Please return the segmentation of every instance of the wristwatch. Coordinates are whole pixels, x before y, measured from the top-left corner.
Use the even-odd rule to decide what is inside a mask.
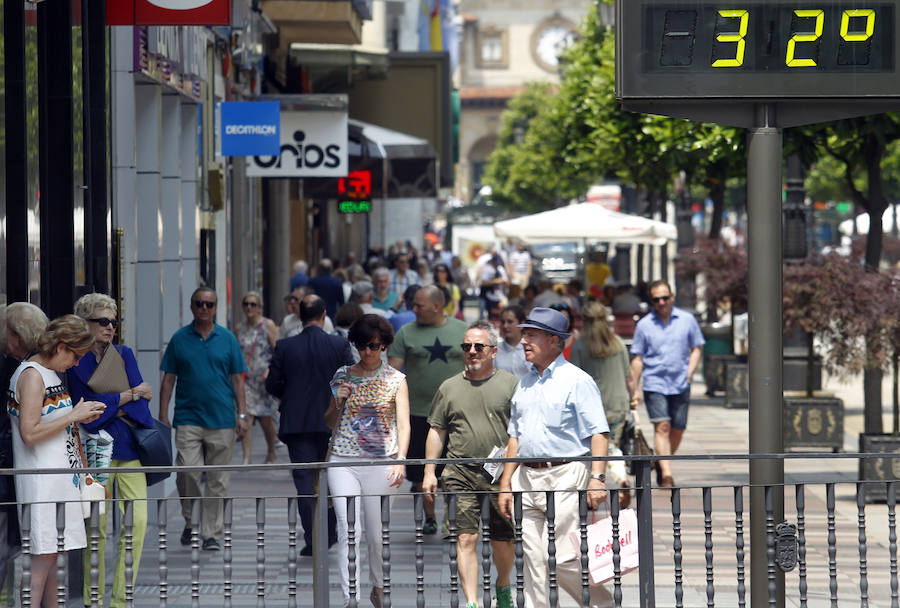
[[[246,420],[247,418],[247,414],[243,413],[241,413],[237,415],[240,420]]]
[[[594,473],[590,474],[590,476],[591,480],[592,479],[598,480],[602,482],[605,482],[605,474],[601,473]]]

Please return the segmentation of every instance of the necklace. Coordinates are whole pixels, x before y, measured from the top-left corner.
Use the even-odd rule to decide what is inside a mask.
[[[359,370],[364,373],[358,374],[363,377],[366,376],[371,376],[380,369],[382,365],[380,361],[376,367],[370,369],[366,367],[361,362],[357,364]]]

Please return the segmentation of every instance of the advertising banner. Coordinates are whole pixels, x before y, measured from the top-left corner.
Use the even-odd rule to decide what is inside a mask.
[[[280,155],[253,155],[247,164],[247,176],[283,178],[298,177],[345,177],[348,173],[348,117],[346,111],[294,111],[282,110],[280,124],[281,142]]]
[[[280,102],[249,101],[247,102],[223,102],[219,104],[221,131],[220,136],[222,156],[255,156],[264,155],[275,156],[280,153]]]

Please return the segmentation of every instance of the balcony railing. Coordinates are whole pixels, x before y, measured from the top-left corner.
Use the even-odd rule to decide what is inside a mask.
[[[672,460],[706,462],[712,472],[734,461],[811,459],[821,464],[822,473],[807,481],[751,487],[744,474],[735,475],[735,483],[669,488],[651,487],[649,457],[635,457],[640,566],[639,571],[621,576],[618,541],[613,542],[615,576],[608,586],[616,606],[749,606],[752,589],[774,607],[783,592],[789,605],[804,606],[898,606],[896,481],[839,482],[827,474],[837,459],[893,458],[885,454],[808,454],[676,456]],[[327,548],[327,535],[320,526],[328,501],[318,501],[313,559],[298,557],[297,495],[274,494],[226,497],[224,501],[224,540],[222,553],[202,552],[199,534],[199,499],[194,504],[190,547],[172,546],[168,526],[180,531],[182,523],[176,496],[148,499],[157,522],[148,526],[137,583],[125,587],[128,606],[197,606],[215,601],[225,606],[339,606],[344,601],[336,577],[337,559]],[[379,537],[384,561],[384,606],[457,606],[461,598],[456,549],[455,498],[449,497],[447,540],[425,538],[422,495],[382,496],[382,529]],[[514,494],[515,564],[511,577],[516,604],[523,607],[522,495]],[[92,568],[83,574],[93,582],[87,605],[98,606],[105,588],[97,580],[97,506],[95,502],[88,539]],[[321,470],[349,463],[201,467],[232,471],[233,477],[304,468]],[[485,606],[490,606],[492,574],[487,521],[482,519],[481,577]],[[29,529],[22,529],[21,606],[31,606]],[[751,503],[764,506],[764,530],[754,534],[766,548],[753,553],[762,557],[754,569],[749,525]],[[131,581],[133,501],[124,501],[124,516],[117,525],[126,542],[126,581]],[[66,584],[68,561],[61,553],[58,560],[60,606],[77,591]],[[579,492],[582,553],[587,554],[586,530],[591,520],[584,491]],[[619,489],[611,487],[609,511],[613,522],[613,539],[618,539]],[[583,598],[588,598],[588,560],[582,557]],[[884,504],[867,504],[866,493],[876,491],[887,497]],[[63,503],[57,505],[59,541],[63,547]],[[106,555],[109,574],[116,544],[108,537]],[[350,561],[351,581],[360,577],[364,564]],[[551,597],[563,603],[551,569]],[[550,535],[547,554],[554,554],[559,540]],[[438,460],[433,463],[477,463],[483,460]],[[23,521],[28,522],[29,505],[22,504]],[[369,460],[352,466],[384,464]],[[548,506],[554,501],[554,492],[547,491]],[[352,595],[351,607],[363,602]],[[198,468],[172,467],[175,472]],[[351,549],[360,540],[350,536]],[[783,519],[794,528],[780,526]]]

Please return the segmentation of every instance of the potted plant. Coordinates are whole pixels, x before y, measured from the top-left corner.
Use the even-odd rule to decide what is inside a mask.
[[[887,365],[889,360],[891,333],[896,322],[898,301],[893,293],[896,289],[889,274],[870,271],[856,258],[832,254],[784,265],[783,311],[785,331],[799,328],[815,338],[809,341],[806,374],[806,390],[799,395],[786,394],[783,414],[785,450],[794,447],[823,447],[839,450],[843,443],[843,405],[840,400],[829,395],[814,391],[813,375],[814,363],[813,341],[826,371],[833,376],[840,378],[859,373],[866,367]]]

